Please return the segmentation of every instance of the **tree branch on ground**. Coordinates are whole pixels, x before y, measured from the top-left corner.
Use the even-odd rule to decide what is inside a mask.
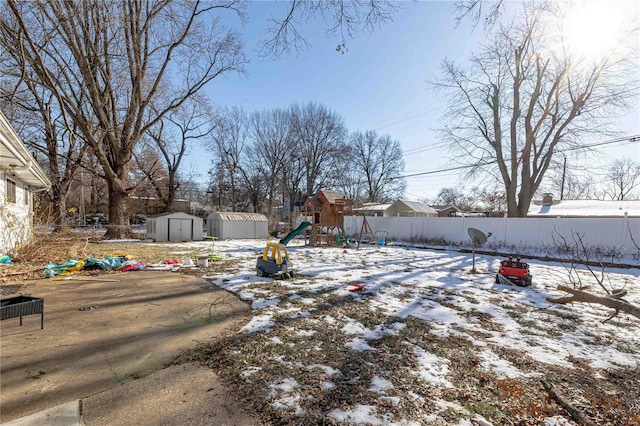
[[[627,293],[626,289],[613,287],[606,272],[606,267],[613,263],[613,259],[620,250],[615,248],[612,253],[608,254],[612,256],[611,262],[604,262],[602,257],[608,253],[597,253],[595,249],[588,247],[584,239],[584,234],[572,233],[573,242],[569,243],[565,237],[554,231],[554,242],[557,250],[564,253],[569,257],[568,278],[571,286],[559,285],[556,289],[570,294],[570,296],[558,297],[546,297],[547,302],[558,304],[567,304],[575,302],[597,304],[615,310],[603,323],[608,321],[615,317],[621,312],[627,313],[640,319],[640,307],[622,299]],[[578,267],[584,267],[601,290],[605,292],[606,296],[601,296],[589,291],[592,286],[583,284],[583,279]],[[595,262],[589,259],[592,252],[599,259]],[[600,270],[596,271],[592,265],[599,265]],[[634,244],[636,242],[631,238]]]
[[[568,402],[560,396],[558,395],[553,386],[544,380],[541,380],[542,385],[551,398],[567,412],[575,422],[581,425],[588,426],[597,426],[593,422],[588,419],[582,411],[574,407]]]

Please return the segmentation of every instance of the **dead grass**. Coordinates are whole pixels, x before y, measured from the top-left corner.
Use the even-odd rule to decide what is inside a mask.
[[[337,296],[331,286],[320,292],[296,292],[299,297],[315,297],[315,304],[309,305],[297,299],[286,299],[297,279],[313,282],[314,278],[300,276],[285,283],[271,280],[250,285],[251,289],[267,288],[269,296],[282,298],[281,305],[292,310],[273,316],[276,326],[266,332],[246,333],[234,331],[182,354],[175,363],[197,360],[218,372],[229,385],[229,390],[255,408],[263,417],[263,425],[338,424],[326,414],[334,408],[349,409],[359,405],[374,405],[389,423],[402,419],[423,424],[456,424],[471,413],[481,415],[496,425],[539,425],[545,416],[560,415],[567,417],[565,411],[549,399],[540,382],[541,377],[554,385],[557,391],[599,425],[640,425],[640,365],[595,372],[584,360],[573,358],[571,368],[540,363],[518,350],[491,345],[490,350],[526,374],[516,379],[501,378],[482,367],[477,353],[483,350],[464,338],[455,335],[456,327],[451,328],[451,335],[444,337],[430,332],[432,326],[429,322],[410,316],[406,318],[390,317],[370,307],[365,293],[359,300]],[[87,236],[69,235],[44,238],[23,249],[16,260],[24,264],[9,267],[36,268],[50,262],[61,262],[71,257],[103,257],[110,254],[128,254],[148,264],[177,257],[174,246],[166,244],[128,243],[99,244],[88,242]],[[345,333],[343,327],[350,321],[356,321],[371,330],[398,322],[404,325],[397,335],[388,334],[378,339],[367,340],[373,351],[352,350],[347,344],[353,337]],[[449,388],[428,383],[415,373],[419,370],[416,347],[449,361],[446,379],[454,385]],[[490,316],[478,311],[465,313],[488,331],[500,332],[503,327]],[[525,324],[534,311],[505,304],[503,299],[496,297],[493,301]],[[211,262],[207,274],[235,273],[241,270],[236,261]],[[369,390],[374,376],[390,381],[394,386],[381,394]],[[453,308],[456,301],[442,296],[466,297],[455,292],[433,290],[433,297]],[[276,408],[273,404],[284,396],[299,399],[300,413],[289,406]],[[294,377],[297,386],[288,394],[275,390],[273,385]],[[562,315],[552,312],[563,323],[572,324],[577,318],[569,313]],[[407,287],[403,297],[412,298],[413,291]],[[551,333],[550,329],[535,329],[534,332]],[[492,335],[478,332],[478,339]],[[455,405],[442,408],[442,401]],[[300,264],[307,254],[301,253]]]
[[[45,234],[39,235],[28,244],[17,249],[17,255],[13,259],[11,264],[0,265],[0,284],[12,283],[21,280],[42,278],[43,267],[49,264],[61,264],[70,259],[80,259],[88,257],[101,258],[112,255],[127,255],[146,264],[156,264],[168,259],[180,259],[185,260],[193,254],[210,254],[210,247],[206,245],[198,252],[191,253],[177,252],[175,245],[168,243],[152,243],[140,241],[122,242],[101,242],[101,235],[94,232],[70,232],[65,234]],[[209,263],[209,270],[220,272],[234,270],[233,262],[222,260]],[[94,275],[114,273],[113,271],[99,270],[79,271],[79,275]],[[197,269],[191,272],[201,277],[203,270]],[[182,272],[191,273],[186,268]]]

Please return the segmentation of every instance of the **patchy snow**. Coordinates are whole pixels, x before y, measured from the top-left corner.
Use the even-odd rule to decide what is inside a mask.
[[[418,373],[422,379],[430,383],[448,388],[454,387],[446,378],[445,378],[449,370],[450,361],[448,359],[442,358],[428,352],[417,346],[413,346],[413,350],[417,356],[419,367]]]
[[[379,376],[374,376],[372,380],[371,385],[369,388],[370,391],[379,393],[388,390],[393,389],[393,385],[391,381],[378,377]]]
[[[272,315],[267,314],[263,315],[258,315],[254,316],[248,324],[241,328],[241,332],[245,332],[252,333],[256,332],[267,331],[276,325],[276,323],[270,319],[272,319]]]
[[[367,342],[365,339],[360,338],[356,338],[346,343],[346,346],[355,351],[375,351],[375,348],[371,347]]]
[[[552,416],[554,417],[549,417],[544,419],[543,424],[545,426],[576,426],[576,423],[563,417],[559,416]]]
[[[560,263],[528,259],[533,277],[533,287],[521,287],[496,284],[495,277],[501,258],[476,254],[475,265],[479,273],[471,274],[471,254],[440,250],[430,250],[388,246],[381,250],[368,246],[358,249],[310,248],[296,244],[288,248],[297,275],[293,279],[276,281],[255,276],[255,254],[264,248],[264,241],[216,241],[216,250],[225,260],[233,260],[236,271],[206,277],[220,287],[234,293],[252,305],[253,319],[241,329],[246,333],[266,333],[268,342],[295,350],[286,338],[313,341],[313,351],[322,351],[323,344],[314,342],[326,329],[342,337],[336,340],[339,350],[362,352],[367,356],[380,353],[376,349],[381,339],[402,339],[407,370],[434,389],[434,398],[452,387],[450,373],[458,361],[424,349],[407,336],[405,330],[410,320],[423,320],[425,339],[450,338],[465,342],[474,348],[479,367],[499,377],[511,378],[528,377],[533,373],[518,369],[504,354],[510,350],[541,364],[574,368],[576,358],[593,369],[596,377],[599,369],[637,366],[639,361],[640,323],[625,313],[603,324],[610,310],[585,304],[551,305],[546,298],[567,295],[557,290],[558,285],[568,284],[568,269]],[[326,415],[339,422],[358,424],[412,424],[401,420],[385,417],[384,411],[373,405],[361,404],[329,410]],[[308,397],[294,379],[278,378],[271,385],[274,408],[289,408],[301,413],[300,403]],[[396,395],[384,393],[400,386],[395,377],[372,377],[369,390],[380,394],[376,399],[386,406],[421,400],[423,396],[411,391]],[[607,269],[610,282],[628,291],[626,301],[640,304],[640,269]],[[483,420],[460,405],[437,398],[435,405],[437,410],[464,413],[463,424],[481,424]],[[327,377],[340,376],[339,366],[316,364],[317,360],[297,367],[317,374],[320,369]],[[360,315],[351,317],[325,307],[342,304],[357,306]],[[577,271],[583,285],[594,285],[593,276],[582,267]],[[320,378],[314,386],[328,392],[340,385]],[[570,425],[561,417],[545,419],[545,425]],[[274,361],[291,364],[286,356],[275,351]],[[366,286],[360,291],[350,292],[347,286],[357,282]],[[437,413],[428,413],[428,421],[443,422]],[[244,373],[249,380],[255,372],[250,366]],[[378,372],[384,374],[385,368],[380,366]],[[206,241],[201,248],[211,247]]]
[[[330,390],[336,387],[336,385],[335,383],[328,381],[326,381],[321,384],[321,389],[327,391],[325,390]]]
[[[484,369],[492,371],[503,377],[512,378],[520,377],[524,374],[516,368],[508,361],[501,358],[487,348],[478,354],[478,357],[481,361],[481,365]]]
[[[262,370],[262,367],[249,367],[241,373],[241,377],[245,378],[250,376]]]

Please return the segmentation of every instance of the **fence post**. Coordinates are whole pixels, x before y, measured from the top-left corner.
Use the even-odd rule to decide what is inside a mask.
[[[623,218],[622,225],[622,233],[621,242],[622,240],[623,248],[626,255],[627,250],[628,251],[626,246],[627,240],[627,231],[629,228],[629,223],[628,212],[625,211]]]
[[[503,216],[504,227],[503,240],[503,246],[507,247],[507,236],[508,218],[508,214],[505,212]]]

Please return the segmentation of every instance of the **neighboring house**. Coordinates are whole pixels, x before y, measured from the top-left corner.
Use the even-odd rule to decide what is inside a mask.
[[[544,194],[542,201],[535,201],[531,203],[527,217],[549,217],[553,218],[560,217],[624,217],[625,213],[629,217],[640,217],[640,200],[624,200],[620,201],[598,200],[553,200],[552,194]]]
[[[354,208],[353,211],[359,214],[367,216],[380,216],[380,217],[384,216],[384,212],[392,205],[390,204],[365,203],[362,207],[358,208]]]
[[[31,237],[33,230],[33,205],[32,194],[36,192],[45,191],[51,186],[51,182],[42,169],[36,162],[17,135],[2,112],[0,112],[0,255],[5,254],[20,244],[25,242]]]
[[[457,216],[461,215],[462,211],[461,209],[456,206],[452,205],[448,205],[444,206],[432,206],[437,212],[438,213],[438,217],[450,217]]]
[[[436,210],[423,203],[419,202],[404,200],[397,200],[383,212],[385,217],[394,217],[398,216],[405,217],[437,217],[438,213]]]

